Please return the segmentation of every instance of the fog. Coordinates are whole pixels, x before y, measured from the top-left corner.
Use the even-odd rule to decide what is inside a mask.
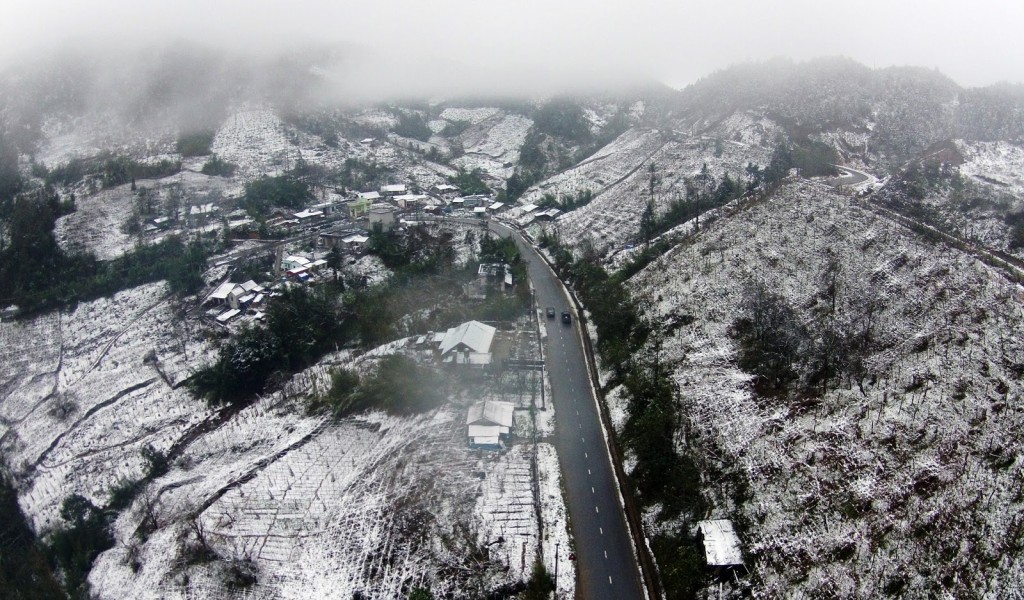
[[[173,44],[180,40],[262,58],[309,45],[340,47],[329,75],[337,89],[353,95],[488,92],[539,92],[583,86],[594,87],[653,79],[678,88],[734,63],[780,56],[801,60],[826,55],[844,55],[871,67],[913,65],[936,68],[964,86],[981,86],[1001,81],[1024,82],[1024,61],[1015,30],[1024,20],[1024,3],[992,0],[965,3],[946,0],[870,0],[839,4],[816,0],[681,2],[634,0],[629,2],[512,0],[377,1],[275,0],[180,0],[173,2],[126,0],[7,0],[0,23],[0,62],[24,64],[44,48],[90,46],[99,42],[123,49],[143,44]]]

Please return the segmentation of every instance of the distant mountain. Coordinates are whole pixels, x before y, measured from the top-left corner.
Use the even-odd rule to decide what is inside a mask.
[[[835,132],[867,133],[870,153],[875,154],[890,166],[899,164],[938,141],[957,138],[981,141],[1024,139],[1024,86],[996,85],[984,88],[965,89],[937,71],[914,67],[896,67],[874,70],[846,58],[825,58],[802,63],[779,59],[735,66],[715,73],[684,89],[678,98],[677,113],[689,127],[699,132],[710,128],[731,114],[745,112],[767,117],[781,124],[790,136],[798,137]]]

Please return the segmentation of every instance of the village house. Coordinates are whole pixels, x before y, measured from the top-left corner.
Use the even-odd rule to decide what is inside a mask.
[[[394,215],[395,209],[389,205],[383,204],[377,204],[370,207],[368,222],[368,228],[372,230],[375,224],[380,223],[383,230],[388,230],[394,227],[395,220]]]
[[[216,217],[219,211],[219,207],[211,203],[205,203],[203,204],[190,206],[188,215],[189,221],[192,225],[197,225],[206,223]]]
[[[384,196],[390,196],[390,197],[402,195],[407,193],[407,186],[404,184],[392,184],[380,186],[380,194]]]
[[[373,198],[365,198],[360,194],[359,198],[347,202],[346,207],[350,218],[355,219],[366,216],[374,200]],[[380,198],[377,192],[372,193],[376,194],[376,198]]]
[[[487,400],[478,402],[470,406],[467,415],[467,433],[470,447],[474,448],[492,450],[499,450],[504,446],[504,442],[510,438],[514,420],[514,408],[513,403]]]
[[[298,220],[300,224],[305,224],[322,219],[324,215],[323,211],[315,210],[306,210],[292,214]]]
[[[469,321],[446,331],[441,339],[438,350],[440,361],[447,364],[477,367],[486,367],[492,363],[491,346],[495,336],[496,328],[477,321]]]
[[[439,184],[431,187],[430,192],[443,198],[451,198],[459,194],[460,191],[458,187],[448,184]]]
[[[402,194],[394,197],[394,199],[398,204],[399,207],[406,210],[421,208],[427,203],[429,196],[420,194]]]
[[[237,284],[227,281],[218,286],[206,299],[204,303],[216,306],[226,305],[235,310],[240,310],[252,305],[262,303],[264,288],[251,279],[241,284]]]

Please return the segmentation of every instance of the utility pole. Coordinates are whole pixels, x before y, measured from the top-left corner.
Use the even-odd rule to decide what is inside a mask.
[[[555,567],[554,579],[555,589],[555,595],[557,599],[558,573],[559,561],[559,548],[560,542],[556,541]]]

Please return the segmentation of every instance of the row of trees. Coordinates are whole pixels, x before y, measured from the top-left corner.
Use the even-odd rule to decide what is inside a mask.
[[[593,200],[594,196],[593,192],[587,188],[574,194],[561,194],[560,196],[550,193],[546,193],[537,204],[539,209],[557,208],[564,212],[568,212],[584,206],[588,204]]]
[[[102,187],[107,188],[130,183],[134,184],[136,179],[155,179],[177,174],[181,169],[180,161],[163,160],[153,163],[142,163],[124,155],[119,155],[108,152],[104,152],[94,157],[73,159],[68,162],[50,169],[38,164],[34,169],[36,175],[42,177],[48,185],[72,186],[88,176],[94,176],[100,180]]]

